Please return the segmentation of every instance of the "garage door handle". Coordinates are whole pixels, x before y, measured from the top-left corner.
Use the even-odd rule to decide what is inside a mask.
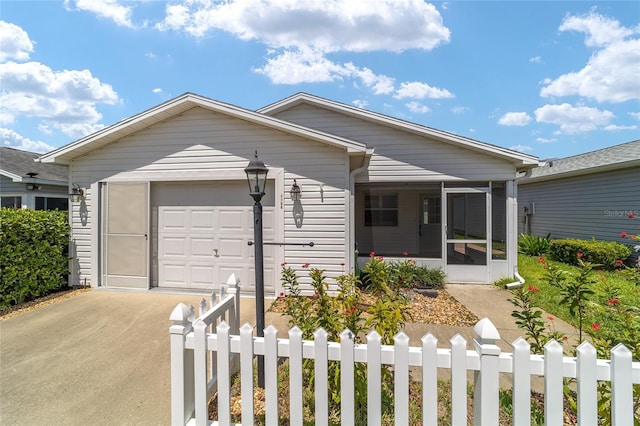
[[[213,249],[214,253],[215,258],[216,257],[219,257],[218,249]]]

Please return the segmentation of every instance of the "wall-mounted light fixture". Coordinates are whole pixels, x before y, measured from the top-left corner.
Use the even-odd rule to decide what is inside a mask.
[[[84,189],[83,189],[77,184],[73,184],[73,185],[69,193],[69,199],[73,202],[79,202],[83,200],[85,194]]]
[[[290,196],[292,201],[297,202],[295,201],[300,201],[301,197],[301,189],[297,182],[295,178],[292,186],[290,190]]]
[[[34,183],[30,183],[26,185],[27,190],[36,191],[41,189],[42,188],[38,185]]]

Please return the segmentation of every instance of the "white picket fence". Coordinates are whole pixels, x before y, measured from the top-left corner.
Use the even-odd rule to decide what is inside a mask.
[[[499,373],[509,373],[513,380],[513,425],[529,425],[530,421],[531,376],[544,376],[544,418],[547,425],[563,424],[563,378],[576,378],[577,387],[578,422],[581,426],[598,424],[597,403],[597,381],[611,381],[612,425],[632,425],[634,413],[633,384],[640,384],[640,362],[634,362],[628,349],[620,344],[612,350],[610,360],[597,359],[595,348],[586,341],[577,347],[577,357],[564,357],[561,343],[552,340],[545,347],[545,355],[532,355],[526,339],[518,338],[513,344],[513,353],[503,353],[495,343],[501,336],[488,318],[479,321],[474,328],[478,336],[473,339],[473,350],[467,350],[467,341],[459,334],[450,339],[451,349],[438,348],[436,338],[430,333],[421,338],[421,347],[409,347],[409,338],[403,331],[396,336],[394,346],[382,345],[380,337],[374,330],[368,334],[366,344],[355,344],[349,329],[342,333],[340,342],[327,342],[327,332],[321,329],[315,332],[313,341],[303,340],[301,331],[296,327],[288,331],[289,339],[278,338],[276,329],[271,325],[265,330],[264,338],[255,337],[253,327],[247,324],[239,328],[239,294],[234,286],[209,311],[203,306],[197,320],[194,308],[180,303],[172,312],[171,341],[172,425],[231,425],[230,402],[230,378],[239,369],[241,373],[242,424],[254,425],[254,391],[253,372],[255,355],[264,355],[266,425],[278,425],[278,363],[280,358],[288,358],[290,381],[290,425],[303,424],[303,359],[315,359],[315,420],[318,425],[328,424],[328,361],[341,362],[341,423],[347,425],[354,425],[354,363],[367,363],[367,423],[372,426],[381,424],[381,365],[392,365],[394,372],[394,420],[397,425],[409,424],[409,368],[421,368],[422,392],[422,425],[434,425],[438,423],[437,369],[449,369],[451,382],[451,424],[467,425],[467,371],[474,371],[474,425],[498,425],[499,411]],[[208,420],[208,397],[218,388],[218,420]]]

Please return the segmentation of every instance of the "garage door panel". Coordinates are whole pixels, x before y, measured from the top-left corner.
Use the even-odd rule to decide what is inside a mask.
[[[158,213],[157,242],[157,285],[169,287],[218,289],[233,272],[240,279],[243,292],[254,285],[254,246],[249,246],[248,241],[254,240],[253,217],[253,204],[245,192],[246,181],[233,182],[194,182],[166,185],[157,183],[152,191],[154,195],[153,204]],[[274,242],[274,196],[264,201],[263,220],[264,242]],[[265,289],[273,289],[274,258],[277,246],[265,246],[264,254],[265,266]],[[271,183],[271,195],[275,189]]]
[[[215,216],[213,208],[199,209],[194,209],[190,209],[190,223],[191,231],[214,232],[216,227],[214,222]]]
[[[219,211],[219,225],[218,229],[221,231],[242,231],[247,229],[246,221],[246,212],[238,208],[234,209],[230,209],[222,207]]]
[[[185,259],[187,256],[186,243],[186,238],[178,236],[163,236],[160,238],[159,251],[161,253],[163,253],[163,257],[174,258],[179,257],[177,258]]]
[[[190,237],[190,257],[201,260],[204,259],[210,260],[214,252],[214,239],[210,237]]]
[[[164,231],[168,231],[183,232],[187,229],[187,218],[184,213],[184,209],[180,208],[160,208],[159,211],[159,228]]]

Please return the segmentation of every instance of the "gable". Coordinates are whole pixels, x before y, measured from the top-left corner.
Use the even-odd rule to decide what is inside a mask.
[[[277,117],[292,122],[363,143],[369,148],[374,150],[367,172],[361,174],[356,177],[357,181],[395,181],[484,180],[513,179],[515,172],[514,163],[482,150],[472,149],[458,144],[448,143],[433,136],[411,132],[405,129],[370,121],[360,117],[342,114],[336,111],[305,103],[301,103],[277,113]]]

